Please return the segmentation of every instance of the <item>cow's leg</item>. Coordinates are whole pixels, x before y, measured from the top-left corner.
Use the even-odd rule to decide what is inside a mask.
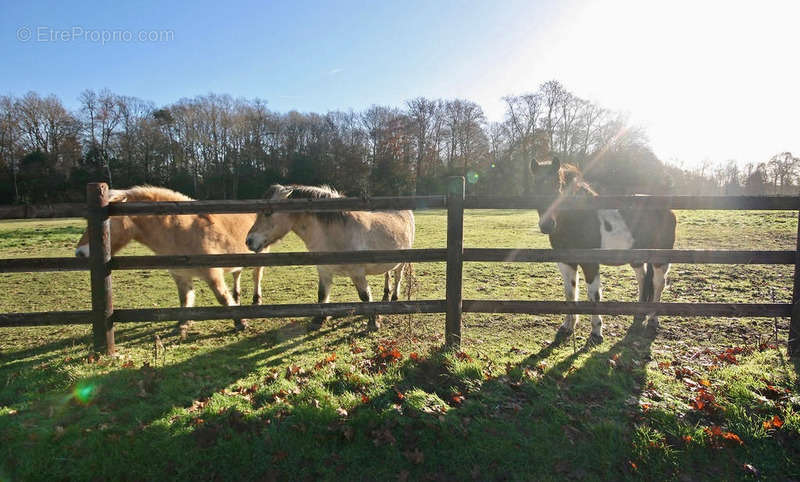
[[[581,265],[587,286],[587,291],[588,301],[597,303],[601,301],[601,281],[598,264],[586,264]],[[601,315],[597,314],[593,314],[591,319],[592,323],[592,330],[591,337],[589,341],[594,344],[599,344],[603,342],[603,323]]]
[[[670,264],[652,264],[653,271],[654,269],[652,283],[653,281],[653,302],[659,302],[666,285],[666,277],[670,267]],[[657,331],[659,324],[658,316],[655,314],[651,314],[647,323],[647,330],[653,334]]]
[[[195,293],[193,287],[193,281],[191,276],[183,276],[171,273],[176,284],[178,290],[180,305],[183,308],[190,308],[194,306],[195,302]],[[190,320],[179,321],[176,332],[177,331],[181,338],[185,338],[191,322]]]
[[[263,274],[263,267],[254,267],[253,270],[254,290],[253,301],[253,305],[260,305],[262,301],[262,295],[261,282]]]
[[[332,286],[333,274],[329,271],[321,267],[318,267],[318,303],[328,303],[330,298],[330,291]],[[325,322],[329,320],[330,316],[317,316],[312,319],[312,325],[319,327]]]
[[[573,265],[564,263],[557,263],[563,279],[566,301],[577,301],[579,291],[577,283],[578,277],[577,265]],[[572,335],[579,317],[577,315],[567,314],[563,323],[558,330],[556,337],[557,340],[562,340]]]
[[[359,297],[362,302],[371,302],[372,298],[371,291],[365,275],[352,276],[351,278],[357,290]],[[380,316],[374,314],[369,315],[368,330],[373,331],[380,329]]]
[[[209,287],[212,291],[220,304],[226,306],[238,306],[238,304],[234,298],[230,293],[225,282],[222,269],[218,268],[212,268],[209,271],[206,281]],[[241,331],[247,328],[248,324],[248,320],[244,319],[234,319],[234,323],[236,331]]]
[[[395,282],[394,287],[392,293],[392,301],[397,301],[399,298],[399,294],[403,278],[404,269],[407,264],[400,264],[394,271],[394,278]]]
[[[638,302],[647,302],[646,296],[647,290],[645,286],[645,281],[646,275],[644,265],[640,263],[632,264],[631,265],[634,270],[638,287]],[[635,326],[644,322],[646,316],[643,314],[634,314],[634,324]]]
[[[384,291],[382,301],[387,302],[385,301],[389,301],[390,291],[391,293],[390,286],[390,271],[385,272],[384,287]]]
[[[239,269],[241,270],[236,270],[232,272],[233,282],[233,297],[234,301],[238,304],[240,303],[241,289],[241,278],[243,270]]]

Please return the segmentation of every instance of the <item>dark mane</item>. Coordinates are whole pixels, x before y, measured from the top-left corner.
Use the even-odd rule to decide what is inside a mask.
[[[567,187],[574,186],[574,194],[583,195],[596,196],[597,194],[586,181],[585,181],[581,172],[577,167],[571,164],[562,164],[559,169],[559,180],[562,192]]]
[[[287,199],[330,199],[343,197],[339,192],[327,185],[319,186],[296,185],[292,184],[284,187],[293,189]],[[345,211],[334,211],[332,212],[311,212],[310,214],[316,217],[322,222],[345,222],[349,217],[349,212]],[[272,185],[265,194],[265,198],[271,198],[275,193],[280,185]]]

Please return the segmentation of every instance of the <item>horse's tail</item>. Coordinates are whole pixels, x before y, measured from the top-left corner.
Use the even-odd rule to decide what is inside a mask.
[[[654,293],[654,265],[651,263],[645,263],[645,276],[643,286],[643,295],[642,297],[644,302],[649,302],[653,301]]]

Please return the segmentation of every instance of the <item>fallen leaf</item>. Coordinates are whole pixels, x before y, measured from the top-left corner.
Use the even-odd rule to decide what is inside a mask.
[[[764,421],[763,423],[763,427],[766,431],[767,430],[774,428],[780,428],[784,423],[777,414],[770,420]]]
[[[411,462],[418,465],[424,463],[424,454],[418,449],[420,448],[416,448],[412,451],[406,451],[402,454]]]
[[[742,469],[746,472],[752,475],[757,478],[761,477],[760,476],[760,471],[750,464],[743,464]]]

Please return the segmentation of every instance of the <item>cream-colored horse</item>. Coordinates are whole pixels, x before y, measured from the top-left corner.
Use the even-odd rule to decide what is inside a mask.
[[[290,231],[294,231],[303,241],[309,251],[343,251],[409,249],[413,245],[415,231],[414,218],[410,210],[372,212],[361,211],[343,212],[293,212],[259,213],[246,239],[247,247],[256,252],[278,241]],[[404,264],[378,264],[332,265],[318,266],[319,281],[318,298],[320,303],[328,303],[333,276],[349,276],[353,282],[362,301],[369,302],[372,298],[366,275],[385,274],[384,285],[384,301],[388,301],[390,290],[389,272],[394,271],[395,281],[391,300],[397,300]],[[272,185],[264,197],[273,200],[312,198],[338,198],[343,196],[329,187]],[[369,329],[379,329],[379,317],[372,315],[369,320]],[[315,323],[321,323],[325,319],[315,318]]]
[[[172,215],[114,216],[110,217],[111,245],[112,256],[133,240],[146,246],[158,255],[212,254],[248,253],[244,245],[248,227],[255,221],[255,214],[206,214],[200,215]],[[181,307],[193,307],[195,299],[193,280],[197,278],[204,280],[212,290],[220,304],[230,306],[239,305],[242,267],[215,268],[169,269],[177,286]],[[190,197],[165,188],[146,186],[136,186],[126,190],[111,190],[110,202],[192,201]],[[253,304],[260,304],[262,267],[254,267],[254,289]],[[88,231],[85,231],[78,244],[74,254],[79,257],[89,257]],[[223,277],[228,271],[233,275],[234,288],[232,296]],[[178,326],[181,336],[185,336],[190,322],[181,322]],[[246,328],[248,320],[234,320],[236,328],[240,330]]]

